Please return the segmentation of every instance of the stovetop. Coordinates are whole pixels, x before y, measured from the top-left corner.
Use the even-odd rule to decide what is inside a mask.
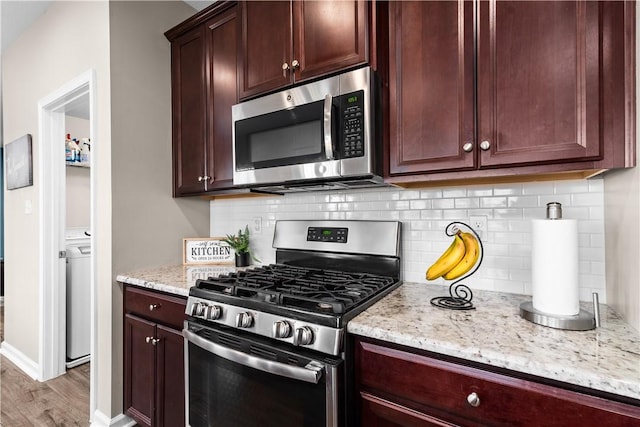
[[[386,287],[393,285],[397,280],[391,277],[365,273],[335,271],[275,264],[268,265],[228,274],[206,280],[198,280],[196,288],[206,290],[212,299],[219,294],[230,295],[271,305],[284,306],[316,313],[341,315]]]

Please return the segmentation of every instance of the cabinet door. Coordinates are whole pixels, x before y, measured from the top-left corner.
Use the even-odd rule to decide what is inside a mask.
[[[478,67],[479,88],[478,99],[479,141],[486,141],[481,157],[481,167],[597,159],[601,158],[600,128],[599,43],[601,2],[577,1],[498,1],[480,2]]]
[[[207,191],[223,188],[228,188],[232,186],[233,171],[232,146],[232,124],[231,107],[238,102],[237,87],[238,26],[236,6],[213,19],[206,24],[208,31],[208,50],[210,57],[210,77],[208,122],[207,171],[208,169]]]
[[[473,6],[471,1],[427,1],[423,2],[389,2],[390,31],[389,64],[390,175],[475,168],[474,127],[474,87]],[[464,150],[465,144],[470,148],[469,152]]]
[[[324,1],[293,1],[293,40],[294,58],[301,64],[295,70],[295,80],[298,81],[318,76],[352,66],[366,63],[368,58],[366,41],[368,32],[367,3],[362,0],[349,1],[341,0],[328,0]]]
[[[158,421],[157,426],[173,427],[174,426],[185,426],[185,401],[184,341],[180,331],[165,327],[157,324],[156,336],[159,340],[157,346],[157,356],[158,400]]]
[[[203,192],[204,186],[202,179],[206,171],[205,158],[207,103],[206,61],[205,42],[205,28],[200,26],[178,38],[172,42],[172,110],[174,196]]]
[[[147,343],[146,338],[155,336],[155,323],[128,314],[125,315],[124,358],[125,389],[124,396],[125,412],[143,426],[149,426],[154,425],[155,392],[156,386],[154,364],[155,356],[154,352],[155,348],[151,343]]]
[[[289,1],[248,1],[240,3],[242,22],[242,45],[240,61],[239,92],[239,97],[244,98],[268,91],[290,84],[293,78],[289,71],[283,72],[283,64],[291,64],[292,58],[291,5]]]

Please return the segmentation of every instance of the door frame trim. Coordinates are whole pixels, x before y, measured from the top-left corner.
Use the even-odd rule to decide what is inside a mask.
[[[38,155],[40,216],[39,225],[39,297],[38,306],[39,318],[38,381],[44,381],[56,377],[66,372],[66,281],[66,265],[60,261],[59,252],[65,250],[65,219],[66,201],[64,152],[65,118],[65,106],[82,96],[89,95],[90,123],[90,138],[93,143],[97,134],[96,113],[96,69],[89,69],[38,101],[38,130],[40,137]],[[96,267],[96,237],[93,231],[95,224],[96,187],[95,158],[96,152],[94,144],[90,158],[90,186],[91,198],[90,203],[91,243],[92,249],[90,286],[91,286],[90,320],[91,340],[90,349],[92,357],[90,369],[90,417],[96,409],[96,376],[98,361],[96,355]]]

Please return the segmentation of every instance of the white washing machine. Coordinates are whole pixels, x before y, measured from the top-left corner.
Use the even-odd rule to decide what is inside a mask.
[[[87,362],[90,358],[90,347],[91,329],[90,309],[91,281],[90,275],[91,269],[91,243],[89,231],[82,229],[69,229],[66,233],[66,355],[68,368]]]

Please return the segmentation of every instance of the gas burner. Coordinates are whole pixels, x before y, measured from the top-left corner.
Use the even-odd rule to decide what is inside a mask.
[[[395,278],[365,273],[356,273],[308,268],[278,264],[271,264],[237,272],[197,281],[196,287],[215,293],[227,294],[275,305],[297,308],[314,312],[333,314],[342,314],[382,289],[396,282]]]

